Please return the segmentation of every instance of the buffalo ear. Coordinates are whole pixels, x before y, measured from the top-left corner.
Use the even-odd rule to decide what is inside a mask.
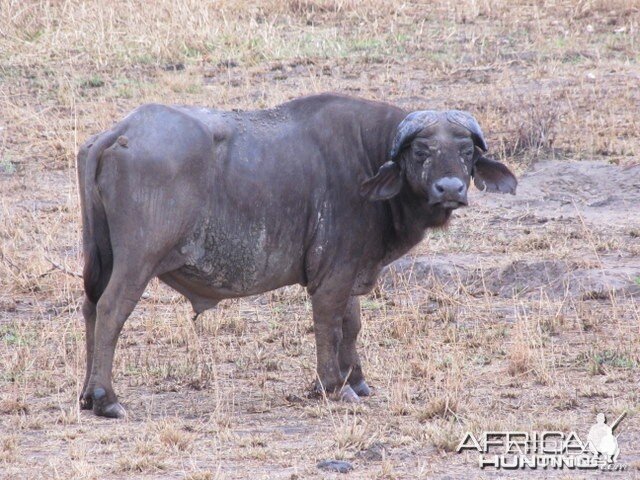
[[[490,192],[507,193],[515,194],[517,185],[517,180],[514,174],[503,164],[497,161],[489,159],[481,155],[475,163],[473,171],[474,183],[477,188],[481,190]]]
[[[371,201],[387,200],[397,195],[401,190],[403,183],[401,167],[395,161],[386,161],[379,169],[376,175],[364,181],[360,187],[360,194],[364,197]]]

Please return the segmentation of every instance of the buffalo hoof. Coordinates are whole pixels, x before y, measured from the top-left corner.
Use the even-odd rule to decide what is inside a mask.
[[[361,401],[358,395],[350,385],[345,385],[338,393],[338,399],[343,402],[350,403],[358,403]]]
[[[93,411],[95,415],[117,419],[126,417],[126,412],[122,405],[116,401],[108,403],[108,398],[104,389],[102,388],[95,388],[93,395]]]
[[[322,470],[343,473],[347,473],[353,470],[353,465],[349,462],[337,460],[328,460],[317,463],[317,468]]]
[[[366,383],[364,379],[363,379],[355,385],[351,385],[352,388],[357,395],[362,397],[362,396],[366,397],[371,395],[371,390],[367,383]]]
[[[349,403],[357,403],[361,401],[358,395],[349,384],[345,385],[341,388],[327,391],[322,388],[321,384],[317,383],[312,389],[309,395],[311,397],[327,396],[331,400],[341,401]]]
[[[107,405],[103,407],[99,407],[98,405],[94,405],[93,411],[96,415],[105,417],[110,418],[120,419],[126,417],[126,412],[120,403],[116,402]]]

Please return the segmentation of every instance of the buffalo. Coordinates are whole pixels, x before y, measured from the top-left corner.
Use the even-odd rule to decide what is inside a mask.
[[[428,228],[445,227],[454,209],[467,205],[467,191],[472,178],[478,188],[491,192],[515,193],[517,179],[504,164],[483,156],[488,147],[480,127],[471,114],[459,110],[407,112],[390,104],[331,94],[299,98],[271,109],[252,111],[223,111],[205,108],[152,104],[140,106],[109,130],[90,138],[80,149],[77,158],[82,210],[85,298],[82,310],[86,325],[86,374],[80,405],[100,416],[117,418],[126,415],[112,387],[112,367],[115,347],[122,327],[151,279],[156,277],[186,297],[197,314],[215,306],[220,300],[257,294],[292,284],[305,286],[311,298],[317,354],[316,390],[351,403],[370,394],[355,344],[361,327],[358,296],[371,292],[382,269],[420,242]]]

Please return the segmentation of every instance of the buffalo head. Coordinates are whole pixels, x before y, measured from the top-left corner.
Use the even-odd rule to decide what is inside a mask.
[[[492,192],[515,193],[517,180],[505,165],[485,157],[483,153],[487,151],[487,146],[480,127],[474,117],[465,111],[452,110],[443,112],[433,111],[417,111],[410,114],[399,124],[389,154],[389,160],[381,166],[375,176],[366,180],[361,187],[361,193],[370,200],[387,200],[399,194],[404,187],[427,201],[430,206],[451,210],[467,204],[467,190],[472,177],[477,188]]]

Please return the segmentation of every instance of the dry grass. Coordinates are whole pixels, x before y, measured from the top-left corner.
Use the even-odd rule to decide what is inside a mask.
[[[315,371],[309,304],[302,288],[291,287],[249,299],[228,301],[192,322],[189,306],[175,293],[154,281],[126,326],[117,351],[114,382],[131,416],[125,422],[110,422],[79,411],[76,402],[84,372],[84,335],[79,308],[81,302],[79,218],[74,159],[78,144],[142,102],[190,103],[225,108],[262,108],[313,91],[338,91],[391,102],[406,108],[467,108],[479,117],[493,153],[521,172],[531,163],[544,158],[603,158],[615,164],[633,164],[640,153],[640,124],[637,119],[640,4],[634,0],[526,1],[469,0],[432,3],[343,0],[133,2],[0,0],[0,478],[31,478],[36,472],[47,478],[325,478],[314,466],[320,459],[342,458],[355,463],[351,478],[470,478],[481,475],[474,460],[452,453],[465,430],[548,427],[569,430],[588,426],[597,411],[630,411],[621,439],[625,463],[637,462],[639,310],[635,299],[609,292],[589,298],[514,291],[512,296],[490,293],[491,272],[512,262],[545,260],[594,267],[615,256],[631,261],[640,254],[639,225],[597,224],[581,218],[568,221],[553,212],[517,212],[485,205],[461,213],[448,231],[431,232],[416,252],[473,264],[473,282],[455,274],[447,284],[426,276],[415,280],[400,273],[361,302],[364,325],[360,348],[375,395],[357,408],[305,397]]]

